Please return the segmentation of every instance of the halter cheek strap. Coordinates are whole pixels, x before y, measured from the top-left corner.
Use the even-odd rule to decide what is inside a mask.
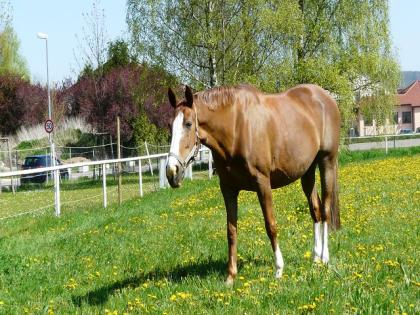
[[[170,152],[169,151],[168,157],[174,157],[179,163],[182,166],[183,170],[187,168],[193,161],[195,161],[199,151],[200,143],[200,139],[198,133],[198,118],[195,106],[194,108],[195,116],[195,141],[194,145],[192,149],[185,159],[186,160],[182,160],[176,153]]]

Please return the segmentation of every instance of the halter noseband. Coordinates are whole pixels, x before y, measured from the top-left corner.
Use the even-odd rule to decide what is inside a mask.
[[[169,157],[173,157],[178,161],[182,168],[183,173],[184,171],[191,163],[195,161],[199,151],[200,143],[200,139],[198,133],[198,118],[195,106],[194,108],[195,116],[195,141],[194,145],[192,149],[185,159],[186,160],[182,160],[176,153],[170,152],[168,154],[168,160],[169,162]]]

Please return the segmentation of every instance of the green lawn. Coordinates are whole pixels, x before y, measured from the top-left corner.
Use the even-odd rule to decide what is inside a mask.
[[[162,314],[287,314],[306,313],[415,314],[420,312],[420,238],[420,154],[408,156],[348,163],[340,168],[341,209],[343,229],[331,235],[330,242],[331,264],[327,267],[312,264],[309,256],[312,246],[312,225],[303,193],[297,183],[274,192],[280,244],[286,264],[283,279],[274,280],[274,264],[260,209],[255,194],[244,192],[240,194],[238,249],[239,255],[239,274],[233,288],[224,285],[227,256],[225,212],[217,180],[187,182],[178,190],[169,189],[146,195],[143,199],[132,198],[120,207],[113,203],[106,209],[86,203],[68,210],[64,208],[61,218],[54,217],[51,210],[41,214],[0,221],[0,313],[11,314],[99,314],[149,313]],[[20,201],[34,206],[38,201],[30,194]],[[5,199],[12,195],[3,193],[0,197],[2,211]]]

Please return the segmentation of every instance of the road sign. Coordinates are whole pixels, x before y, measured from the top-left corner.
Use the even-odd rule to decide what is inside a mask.
[[[51,133],[53,131],[54,127],[53,121],[49,119],[47,121],[46,119],[44,126],[45,130],[47,133]]]

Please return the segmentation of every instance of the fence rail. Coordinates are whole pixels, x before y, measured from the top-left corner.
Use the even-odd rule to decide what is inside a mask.
[[[348,147],[350,151],[360,151],[376,149],[384,149],[387,154],[388,150],[394,148],[402,148],[407,147],[420,146],[420,134],[416,134],[411,134],[389,135],[366,136],[362,137],[353,137],[345,138],[345,143]]]
[[[155,154],[133,157],[95,161],[87,161],[69,164],[45,167],[33,169],[14,171],[0,172],[0,179],[5,178],[10,178],[19,177],[25,175],[32,175],[42,173],[46,174],[52,171],[54,182],[54,204],[56,216],[60,216],[61,211],[60,192],[60,171],[63,170],[82,167],[99,166],[102,171],[102,185],[103,205],[106,209],[107,205],[106,168],[106,165],[129,162],[133,162],[138,164],[139,190],[139,196],[143,197],[143,174],[142,161],[146,160],[145,164],[149,164],[149,168],[153,167],[151,163],[151,159],[159,159],[158,167],[159,169],[159,187],[164,188],[168,186],[165,167],[168,154],[166,153],[158,153],[160,154]],[[211,178],[213,173],[212,164],[212,157],[211,152],[206,146],[199,149],[200,157],[204,152],[208,152],[208,177]],[[186,173],[188,178],[192,178],[192,165],[190,165]]]

